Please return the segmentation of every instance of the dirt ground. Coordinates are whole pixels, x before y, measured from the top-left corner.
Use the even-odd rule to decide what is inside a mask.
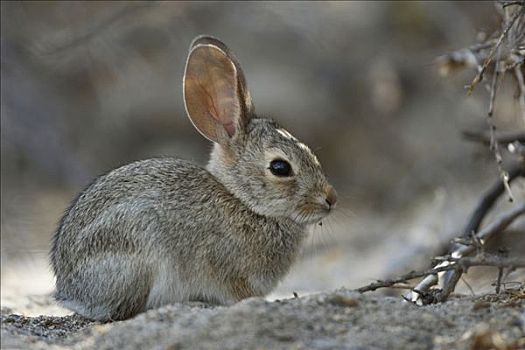
[[[171,305],[141,314],[130,320],[103,324],[87,320],[75,315],[26,317],[8,309],[2,309],[1,324],[2,348],[7,349],[407,349],[523,349],[525,345],[525,311],[522,294],[515,293],[491,294],[475,297],[455,297],[445,304],[420,307],[404,302],[400,298],[357,294],[344,288],[330,292],[273,301],[256,298],[248,299],[232,306],[212,307],[198,303]],[[43,310],[56,307],[49,297],[33,299],[28,303]]]

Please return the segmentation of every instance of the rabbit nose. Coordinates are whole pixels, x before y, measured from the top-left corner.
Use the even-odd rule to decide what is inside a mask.
[[[334,208],[337,202],[337,194],[333,186],[329,185],[328,184],[326,191],[326,196],[325,200],[329,208]]]

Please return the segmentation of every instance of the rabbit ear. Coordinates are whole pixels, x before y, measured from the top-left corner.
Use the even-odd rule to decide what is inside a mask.
[[[196,38],[191,46],[186,65],[184,77],[184,99],[187,114],[194,125],[204,136],[214,142],[223,143],[242,129],[253,112],[253,108],[250,95],[247,89],[243,73],[236,59],[225,45],[217,39],[205,36]]]

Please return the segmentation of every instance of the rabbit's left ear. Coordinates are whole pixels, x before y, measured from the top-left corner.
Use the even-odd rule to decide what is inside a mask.
[[[253,107],[242,70],[234,56],[222,42],[212,37],[203,36],[195,39],[191,46],[186,65],[183,84],[184,98],[187,114],[194,125],[206,138],[218,143],[223,143],[243,129],[253,112]]]

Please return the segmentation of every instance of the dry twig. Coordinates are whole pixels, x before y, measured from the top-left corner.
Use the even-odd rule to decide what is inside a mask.
[[[501,1],[503,16],[502,26],[498,35],[480,44],[456,51],[448,55],[443,56],[438,59],[441,73],[447,74],[455,68],[474,67],[479,71],[468,87],[468,94],[472,93],[477,84],[483,80],[485,74],[489,67],[493,73],[492,79],[488,87],[490,92],[489,109],[486,118],[490,134],[489,145],[494,154],[501,180],[509,196],[509,200],[513,202],[513,195],[509,183],[509,175],[502,167],[502,157],[496,135],[496,126],[493,120],[494,110],[499,82],[506,72],[511,72],[518,84],[518,100],[520,104],[523,121],[525,126],[525,79],[523,73],[525,58],[525,1]],[[512,148],[519,157],[522,153],[521,143],[516,144],[512,143]]]
[[[432,269],[421,272],[411,272],[398,278],[382,281],[377,281],[356,290],[362,293],[386,287],[399,287],[399,284],[417,278],[424,277],[404,298],[418,304],[425,304],[445,301],[453,290],[464,272],[471,266],[494,266],[499,268],[498,280],[496,286],[498,291],[502,283],[504,269],[508,268],[507,272],[516,267],[525,267],[525,259],[511,259],[489,256],[483,253],[483,246],[487,240],[502,231],[518,217],[525,214],[525,204],[521,204],[509,212],[501,214],[491,223],[479,231],[482,220],[503,192],[507,191],[511,202],[513,198],[509,183],[518,176],[525,176],[525,157],[519,158],[519,163],[507,173],[502,167],[502,157],[498,146],[505,143],[511,152],[520,155],[525,139],[525,134],[521,132],[504,137],[496,134],[496,128],[493,118],[499,80],[507,72],[512,71],[518,85],[519,96],[518,97],[525,124],[525,80],[523,70],[525,66],[525,0],[519,1],[501,1],[504,16],[500,32],[483,43],[459,50],[437,59],[441,66],[441,72],[446,74],[457,68],[474,67],[479,71],[467,89],[470,94],[489,69],[493,74],[489,87],[490,95],[489,106],[486,120],[489,127],[489,135],[480,137],[472,133],[465,133],[466,137],[488,144],[495,157],[501,179],[486,192],[472,214],[463,232],[463,237],[453,244],[449,256],[435,259],[440,261]],[[443,289],[432,289],[441,279]],[[478,251],[474,257],[467,257],[475,251]],[[511,6],[519,6],[519,8],[510,10]]]
[[[469,245],[461,245],[454,251],[450,254],[451,260],[447,260],[440,263],[435,266],[436,271],[451,264],[456,264],[458,267],[446,273],[443,277],[443,289],[437,292],[433,301],[442,302],[446,300],[455,287],[463,272],[463,261],[468,261],[467,255],[476,250],[474,243]],[[496,234],[502,231],[518,217],[525,214],[525,204],[521,204],[510,211],[501,215],[493,222],[480,231],[476,236],[483,244]],[[427,303],[421,299],[421,295],[428,292],[432,286],[436,285],[439,280],[438,275],[435,273],[425,277],[414,289],[405,296],[405,299],[409,300],[415,303],[422,304]]]
[[[470,216],[470,218],[467,224],[463,230],[463,236],[466,237],[470,236],[473,232],[477,232],[484,217],[493,206],[498,198],[505,191],[504,185],[500,180],[496,181],[482,197],[478,204]],[[511,183],[516,177],[525,177],[525,163],[515,165],[508,170],[508,176],[509,174],[508,182]],[[454,247],[450,250],[453,251]]]
[[[463,231],[463,238],[455,241],[449,252],[450,257],[464,256],[474,251],[476,247],[475,241],[481,241],[481,245],[499,230],[503,230],[510,222],[507,225],[494,227],[494,224],[487,227],[476,235],[473,234],[478,231],[483,219],[498,199],[505,189],[503,182],[497,181],[482,197],[478,204],[470,216],[469,220]],[[439,280],[437,274],[432,274],[427,276],[413,289],[417,294],[412,293],[406,297],[414,302],[418,302],[421,296],[428,291],[433,286],[437,284]],[[450,272],[443,275],[443,285],[453,289],[461,277],[461,273]],[[508,182],[512,182],[517,177],[525,177],[525,164],[521,163],[512,167],[508,172],[509,176]],[[443,259],[435,259],[443,261],[435,265],[437,267],[442,266],[446,266],[448,262],[448,258]],[[448,289],[440,297],[443,301],[453,291]],[[520,207],[518,207],[518,217],[520,214]],[[469,241],[464,239],[473,236]],[[468,246],[468,251],[464,249]],[[488,235],[483,232],[489,232]],[[437,300],[430,300],[432,302]]]
[[[503,275],[504,269],[503,267],[499,267],[498,271],[498,275],[496,283],[496,294],[498,294],[500,293],[500,289]]]
[[[428,270],[420,271],[412,271],[395,279],[380,280],[359,288],[356,291],[363,293],[389,287],[394,288],[398,288],[411,289],[409,285],[404,284],[411,280],[421,277],[430,275],[434,275],[441,272],[460,270],[466,270],[471,267],[480,266],[491,266],[501,268],[507,268],[511,269],[520,268],[525,268],[525,258],[509,258],[485,254],[479,254],[473,257],[464,257],[456,259],[450,258],[447,260],[448,264]],[[417,293],[421,294],[427,291],[415,288]]]
[[[489,65],[493,60],[496,53],[499,49],[504,40],[507,36],[514,24],[520,16],[523,16],[524,6],[521,10],[517,10],[512,18],[505,26],[497,40],[494,45],[489,52],[482,66],[479,68],[478,73],[473,80],[470,85],[467,86],[468,94],[471,94],[473,90],[477,85],[478,83],[482,81],[484,73]],[[499,61],[499,56],[496,62]]]
[[[471,266],[475,262],[464,256],[476,250],[478,245],[482,245],[495,234],[501,231],[506,227],[516,218],[524,213],[525,209],[525,204],[505,215],[500,216],[494,223],[488,226],[476,235],[473,234],[478,231],[483,219],[499,197],[504,191],[504,186],[501,181],[497,181],[483,196],[471,215],[469,220],[463,231],[463,238],[456,239],[448,256],[434,258],[437,263],[435,267],[429,270],[423,271],[413,271],[397,278],[385,280],[379,280],[356,290],[362,293],[388,287],[401,287],[398,285],[416,278],[425,277],[417,286],[412,288],[412,294],[405,297],[409,300],[416,302],[420,299],[427,297],[422,303],[428,303],[437,301],[436,295],[429,297],[429,290],[439,282],[438,273],[452,270],[456,271],[464,267]],[[525,177],[525,164],[517,164],[509,170],[509,182],[520,176]],[[452,274],[453,280],[447,279],[447,284],[454,287],[462,274]],[[507,259],[504,261],[500,259],[499,263],[505,267],[509,267]],[[492,266],[496,266],[496,262],[491,259]],[[479,253],[476,262],[480,263]],[[464,263],[458,263],[458,261],[467,261]],[[447,291],[447,296],[452,291]],[[483,261],[487,261],[486,256]],[[450,264],[454,262],[457,264]]]
[[[376,290],[381,288],[392,287],[401,283],[406,283],[406,282],[416,278],[422,277],[440,272],[451,270],[452,266],[442,266],[444,267],[437,268],[421,271],[412,271],[408,273],[397,278],[384,280],[377,280],[377,281],[362,287],[355,290],[359,292],[363,293]]]

